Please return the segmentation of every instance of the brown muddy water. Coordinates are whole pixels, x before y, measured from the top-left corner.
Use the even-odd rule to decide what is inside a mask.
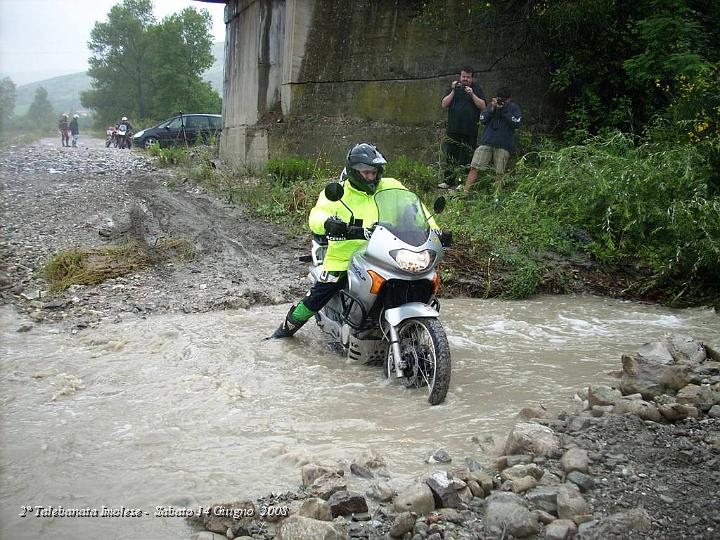
[[[182,517],[154,517],[158,507],[183,508],[295,489],[300,483],[300,465],[310,461],[350,461],[368,448],[384,456],[392,485],[399,489],[433,466],[423,464],[427,452],[444,447],[458,464],[467,456],[486,462],[493,447],[502,443],[520,408],[541,403],[553,411],[569,405],[575,392],[591,383],[612,383],[609,371],[620,368],[620,355],[669,333],[688,334],[720,347],[720,316],[707,309],[674,310],[657,306],[585,296],[545,296],[523,301],[453,299],[442,303],[442,318],[450,340],[453,363],[450,393],[444,405],[429,408],[422,393],[385,384],[380,368],[348,364],[326,347],[324,335],[311,323],[292,340],[263,341],[284,316],[287,306],[187,315],[166,315],[107,324],[72,335],[43,324],[24,334],[15,331],[23,321],[8,308],[1,309],[0,378],[0,538],[187,538],[192,531]],[[139,510],[139,517],[43,517],[49,507],[93,511]],[[363,490],[367,484],[348,473],[349,489]],[[32,507],[23,518],[23,507]]]

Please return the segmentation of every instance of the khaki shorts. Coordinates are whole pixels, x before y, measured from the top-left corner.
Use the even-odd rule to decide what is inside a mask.
[[[496,173],[503,174],[505,171],[510,154],[507,150],[500,148],[481,145],[475,150],[470,167],[479,170],[489,168],[489,164],[492,158],[494,164]]]

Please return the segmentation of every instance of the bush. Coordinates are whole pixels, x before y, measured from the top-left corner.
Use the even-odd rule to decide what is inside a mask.
[[[296,182],[300,182],[310,180],[317,177],[319,173],[319,165],[317,160],[295,156],[288,156],[288,157],[272,159],[268,161],[266,166],[267,172],[274,183],[287,186]]]
[[[418,161],[411,160],[402,154],[396,159],[388,163],[384,175],[388,177],[396,178],[409,188],[415,191],[423,193],[431,192],[435,190],[439,175],[436,167],[430,166]]]

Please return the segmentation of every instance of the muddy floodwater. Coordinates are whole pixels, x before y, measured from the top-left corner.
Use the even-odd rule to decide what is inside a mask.
[[[620,368],[620,355],[669,333],[687,334],[719,346],[720,316],[707,309],[674,310],[657,306],[592,297],[545,296],[518,302],[455,299],[442,302],[442,318],[450,340],[453,363],[451,388],[444,405],[429,408],[422,393],[384,384],[380,368],[347,364],[326,346],[323,334],[311,323],[292,340],[263,341],[287,312],[286,305],[188,315],[159,315],[103,325],[74,334],[60,333],[54,325],[37,325],[29,332],[15,332],[24,321],[9,308],[2,309],[1,371],[0,538],[188,538],[192,530],[181,517],[154,517],[158,507],[204,505],[297,488],[300,482],[300,466],[309,461],[350,461],[367,448],[384,456],[393,486],[401,487],[430,467],[422,462],[427,452],[442,447],[459,463],[466,457],[486,461],[493,441],[502,443],[520,408],[541,403],[553,410],[569,405],[575,392],[591,383],[612,383],[609,371]],[[140,511],[139,517],[42,517],[38,506],[49,508]],[[348,475],[350,490],[360,480]],[[23,506],[33,508],[22,518]]]

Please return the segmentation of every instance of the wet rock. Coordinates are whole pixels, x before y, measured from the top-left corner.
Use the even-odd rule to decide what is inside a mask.
[[[483,490],[486,495],[492,491],[494,486],[493,479],[490,475],[485,472],[478,470],[470,471],[468,475],[468,480],[475,481],[481,486]]]
[[[424,482],[413,485],[400,493],[394,500],[394,508],[396,512],[402,512],[404,511],[413,512],[419,515],[427,515],[435,509],[435,501],[433,493],[429,486]]]
[[[329,473],[315,479],[315,480],[310,487],[310,492],[319,497],[327,501],[333,494],[347,489],[347,483],[343,476],[336,473]]]
[[[413,531],[415,524],[416,514],[409,512],[401,512],[396,517],[389,531],[390,537],[399,538],[408,533]]]
[[[547,525],[545,531],[545,540],[570,540],[577,534],[578,528],[574,521],[563,519],[558,519]]]
[[[339,491],[331,495],[328,501],[330,505],[333,517],[349,515],[355,513],[363,513],[368,511],[367,503],[363,495],[359,493],[350,491]]]
[[[505,449],[505,454],[509,454],[532,453],[537,455],[552,456],[559,450],[559,440],[557,436],[550,428],[534,423],[518,423],[513,428],[506,442]]]
[[[536,515],[529,511],[523,499],[515,494],[504,492],[496,492],[486,499],[486,506],[484,516],[486,533],[497,535],[511,535],[519,538],[523,538],[538,533],[540,528]]]
[[[644,420],[650,420],[656,422],[663,421],[660,413],[655,405],[644,400],[626,399],[621,399],[616,402],[612,413],[619,414],[633,414]]]
[[[630,356],[622,355],[623,372],[620,387],[623,394],[640,393],[644,399],[651,399],[664,393],[673,394],[688,384],[691,371],[706,358],[705,350],[702,344],[694,339],[682,336],[673,336],[663,341],[648,343],[640,347],[637,354]]]
[[[501,456],[496,460],[496,467],[498,470],[502,470],[506,468],[516,466],[514,465],[527,464],[532,463],[533,457],[529,455],[525,454],[521,454],[517,455]]]
[[[296,515],[289,517],[283,521],[278,531],[276,538],[278,540],[344,540],[348,537],[341,527],[332,522],[322,521]]]
[[[700,386],[693,384],[689,384],[679,390],[676,396],[677,403],[694,406],[703,411],[708,411],[714,405],[720,403],[720,393],[714,391],[708,386]]]
[[[361,466],[353,462],[350,466],[350,472],[355,475],[366,479],[370,479],[374,478],[374,475],[370,469],[366,467]]]
[[[532,407],[525,407],[520,410],[517,415],[519,419],[524,420],[547,418],[547,411],[543,405],[539,405]]]
[[[589,467],[589,458],[586,450],[578,448],[571,448],[563,454],[561,461],[561,465],[566,473],[573,471],[587,472]]]
[[[333,517],[330,504],[329,502],[317,497],[312,497],[304,501],[298,512],[298,515],[322,521],[332,521]]]
[[[354,459],[352,463],[358,467],[364,469],[376,469],[382,467],[386,465],[384,458],[379,454],[373,450],[365,450],[361,455]]]
[[[252,501],[242,500],[229,503],[224,503],[213,505],[208,514],[203,516],[203,526],[209,531],[224,535],[238,520],[233,518],[234,512],[241,512],[248,516],[252,515],[256,515],[256,507]],[[239,520],[244,523],[250,521],[249,517]]]
[[[698,411],[694,406],[678,403],[671,403],[669,404],[663,404],[658,406],[658,410],[665,419],[671,422],[682,420],[689,417],[698,417]]]
[[[391,501],[395,494],[395,490],[386,482],[378,482],[372,484],[369,488],[366,493],[367,496],[375,500],[382,502],[387,502]]]
[[[452,462],[452,459],[448,452],[444,449],[441,448],[431,452],[426,456],[425,461],[427,463],[448,463]]]
[[[713,418],[720,418],[720,405],[715,405],[708,410],[708,415]]]
[[[438,508],[465,508],[465,503],[460,492],[466,488],[465,482],[452,478],[450,474],[446,471],[436,471],[425,481],[431,489],[435,499],[435,506]]]
[[[29,332],[35,326],[31,324],[23,324],[17,328],[16,331],[18,333],[22,333]]]
[[[326,464],[315,464],[314,463],[305,465],[301,468],[302,484],[306,486],[312,485],[315,481],[317,479],[325,475],[332,474],[336,474],[340,476],[344,476],[344,470],[340,467],[336,465]]]
[[[601,385],[588,386],[588,399],[591,406],[605,406],[614,405],[615,402],[622,397],[622,393],[620,391],[610,387]]]

